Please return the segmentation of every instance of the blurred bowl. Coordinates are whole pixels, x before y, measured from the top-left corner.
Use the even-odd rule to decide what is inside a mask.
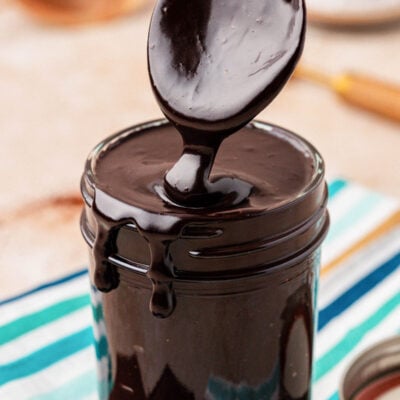
[[[400,0],[335,0],[308,0],[307,2],[309,19],[311,22],[333,26],[362,27],[362,26],[379,25],[400,21]]]
[[[133,12],[141,8],[149,0],[16,0],[35,17],[45,22],[55,24],[78,24],[105,20]]]

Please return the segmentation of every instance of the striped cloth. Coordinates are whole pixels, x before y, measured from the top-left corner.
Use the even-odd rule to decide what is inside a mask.
[[[319,297],[320,309],[316,350],[313,398],[317,400],[338,399],[337,388],[344,370],[356,354],[377,341],[400,332],[400,208],[396,201],[340,179],[330,182],[330,211],[332,223],[330,232],[324,244]],[[96,384],[94,338],[91,326],[91,314],[88,276],[85,270],[44,285],[14,298],[0,302],[0,400],[70,400],[97,399]]]

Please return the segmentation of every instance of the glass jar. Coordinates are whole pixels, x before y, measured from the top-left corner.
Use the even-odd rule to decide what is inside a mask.
[[[313,340],[316,323],[316,295],[320,258],[320,246],[330,223],[326,209],[327,195],[322,158],[312,145],[293,133],[269,124],[253,122],[248,127],[266,135],[274,135],[306,151],[313,160],[313,175],[305,188],[286,204],[255,215],[246,214],[224,215],[223,223],[218,213],[199,224],[193,214],[193,223],[187,223],[176,242],[171,245],[171,256],[176,268],[173,284],[177,307],[167,319],[156,318],[149,310],[149,302],[152,295],[151,284],[146,274],[150,260],[149,246],[133,223],[121,227],[116,236],[115,250],[107,260],[118,276],[118,285],[108,293],[102,293],[93,286],[93,303],[101,399],[248,400],[283,399],[310,399],[313,352]],[[96,215],[93,211],[93,199],[100,181],[96,173],[96,162],[107,153],[130,140],[138,140],[169,124],[161,120],[129,128],[107,139],[96,147],[88,159],[82,181],[82,193],[86,203],[81,222],[81,228],[88,247],[92,249],[96,233]],[[90,250],[90,267],[92,278],[96,267],[96,262]]]

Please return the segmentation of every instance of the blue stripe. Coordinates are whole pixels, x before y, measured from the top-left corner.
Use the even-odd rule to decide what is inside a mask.
[[[394,256],[379,267],[363,278],[337,298],[330,304],[319,312],[318,323],[318,330],[322,329],[333,319],[342,313],[351,306],[365,294],[367,293],[375,287],[397,269],[400,265],[400,252]]]
[[[331,200],[342,190],[348,186],[348,182],[342,179],[336,179],[328,184],[329,199]]]
[[[11,363],[0,365],[0,386],[14,380],[23,378],[36,373],[84,349],[93,344],[94,339],[91,326],[78,332],[50,344],[26,356]]]
[[[327,237],[324,243],[324,247],[328,247],[331,242],[335,239],[340,237],[340,236],[352,227],[361,221],[378,205],[385,199],[380,195],[373,193],[366,193],[363,197],[358,204],[348,210],[340,219],[331,221],[333,222]]]
[[[0,301],[0,306],[11,303],[18,300],[25,298],[31,295],[49,288],[57,286],[73,280],[78,278],[87,274],[87,268],[79,271],[75,273],[54,281],[38,286],[35,288],[13,297]]]

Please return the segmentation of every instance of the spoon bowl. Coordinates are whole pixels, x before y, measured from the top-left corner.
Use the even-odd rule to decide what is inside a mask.
[[[305,8],[303,0],[159,0],[155,7],[150,27],[148,43],[148,58],[150,78],[153,90],[163,112],[180,130],[186,128],[207,132],[232,133],[250,121],[275,98],[290,77],[301,54],[304,42],[305,24]]]

